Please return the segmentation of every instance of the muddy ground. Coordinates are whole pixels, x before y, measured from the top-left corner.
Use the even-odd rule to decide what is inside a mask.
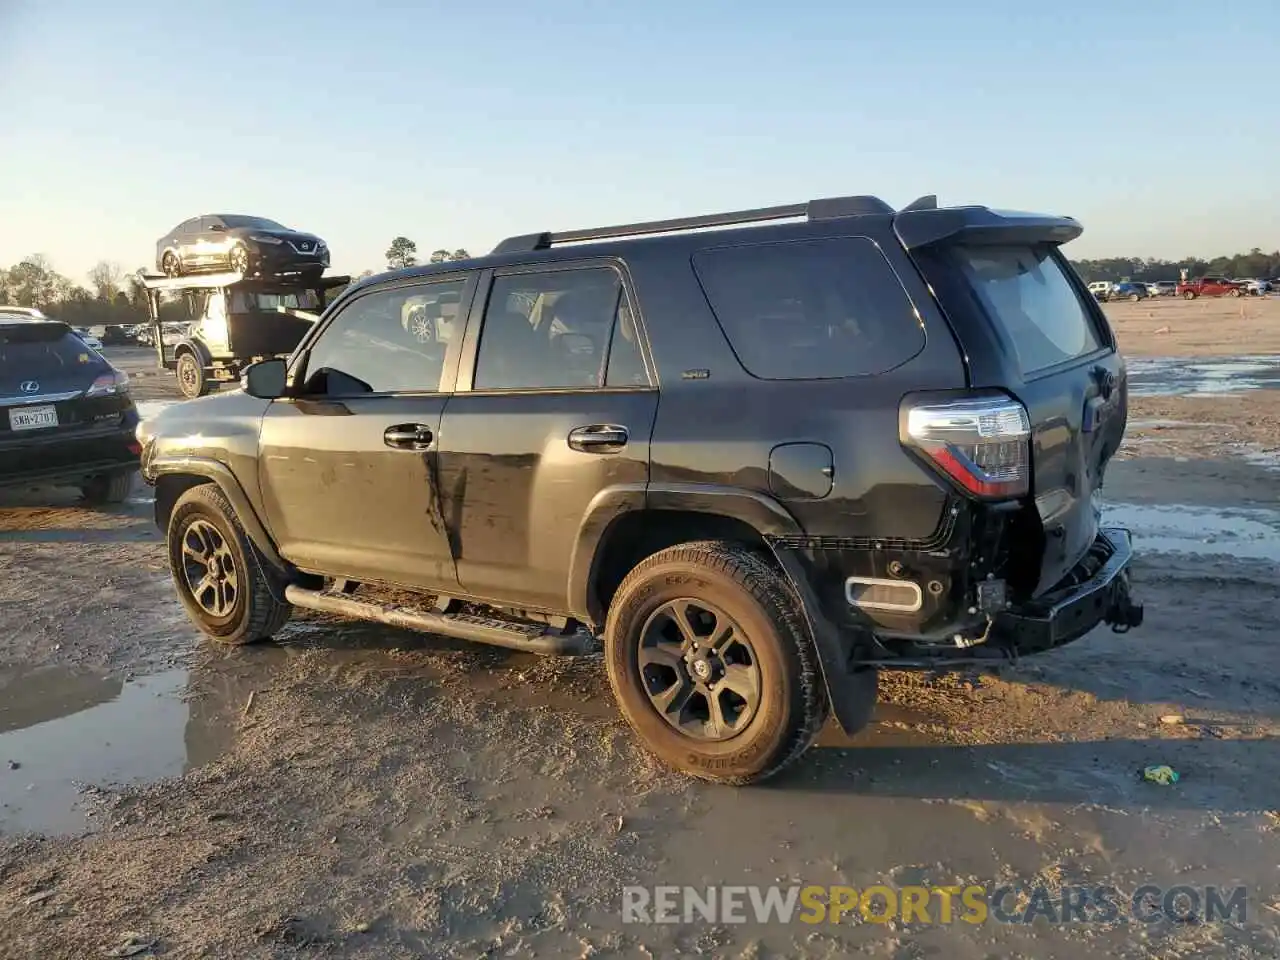
[[[129,943],[171,957],[842,957],[857,953],[879,957],[1273,957],[1280,953],[1277,888],[1280,682],[1276,680],[1280,539],[1275,453],[1280,343],[1280,301],[1247,302],[1255,317],[1232,316],[1238,301],[1109,306],[1134,374],[1130,437],[1107,479],[1108,510],[1137,534],[1136,580],[1147,605],[1147,624],[1126,636],[1107,631],[995,675],[884,675],[877,723],[849,742],[831,728],[805,760],[770,785],[738,790],[696,784],[654,765],[617,718],[599,660],[550,661],[362,624],[299,616],[273,645],[225,652],[198,641],[173,598],[145,487],[119,510],[86,510],[69,491],[0,494],[0,957],[88,958]],[[1115,885],[1125,898],[1143,884],[1248,887],[1247,913],[1228,922],[905,924],[623,924],[624,884],[924,884]],[[1182,775],[1171,787],[1141,781],[1137,769],[1167,763]],[[148,404],[173,398],[167,378],[135,381]]]

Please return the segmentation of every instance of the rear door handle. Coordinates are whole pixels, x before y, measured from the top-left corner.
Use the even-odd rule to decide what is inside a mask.
[[[629,430],[624,426],[613,424],[594,424],[575,428],[568,434],[568,444],[570,448],[581,452],[594,453],[613,453],[625,447],[629,439]]]
[[[429,426],[424,424],[409,423],[390,426],[384,432],[384,444],[395,449],[422,450],[429,448],[433,440],[433,433]]]

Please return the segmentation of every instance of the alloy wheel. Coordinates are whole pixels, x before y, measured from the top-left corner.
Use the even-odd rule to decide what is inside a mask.
[[[724,741],[744,731],[759,710],[762,696],[761,673],[755,651],[743,629],[720,608],[704,600],[676,599],[664,604],[647,619],[638,642],[638,660],[643,688],[656,712],[682,734],[701,741]]]
[[[233,613],[239,594],[239,581],[234,554],[219,530],[207,520],[195,519],[187,526],[182,538],[182,562],[184,579],[192,597],[203,612],[215,619],[225,619]]]

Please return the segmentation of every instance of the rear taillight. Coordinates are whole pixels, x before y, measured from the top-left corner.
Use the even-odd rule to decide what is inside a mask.
[[[98,376],[86,392],[87,397],[105,396],[127,393],[129,379],[126,373],[112,367],[108,372]]]
[[[922,454],[933,465],[968,494],[982,499],[1007,499],[1025,496],[1030,490],[1030,424],[1026,410],[1019,402],[1006,397],[985,397],[932,403],[913,403],[906,411],[904,443]]]

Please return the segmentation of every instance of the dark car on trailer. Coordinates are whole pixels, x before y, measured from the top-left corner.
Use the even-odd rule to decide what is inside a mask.
[[[939,206],[929,197],[896,211],[875,197],[843,197],[769,209],[508,239],[487,258],[400,270],[348,287],[290,356],[249,367],[242,392],[177,404],[142,426],[144,477],[156,486],[156,522],[166,532],[177,595],[196,624],[217,641],[242,644],[272,636],[298,606],[549,654],[602,649],[620,710],[648,746],[672,765],[706,779],[743,784],[771,775],[810,746],[831,710],[849,734],[870,721],[880,668],[929,670],[989,664],[1071,643],[1102,623],[1127,631],[1143,618],[1129,588],[1130,535],[1102,525],[1096,498],[1127,418],[1127,373],[1104,315],[1058,249],[1082,231],[1072,218]],[[417,305],[455,303],[449,323]]]
[[[69,485],[79,487],[88,501],[104,503],[124,501],[137,471],[140,449],[135,433],[140,418],[128,392],[128,377],[87,346],[66,323],[0,311],[0,486]]]
[[[314,234],[295,230],[267,218],[237,214],[208,214],[182,222],[156,243],[156,266],[165,276],[175,277],[206,271],[233,271],[248,276],[267,276],[296,272],[320,273],[330,265],[330,252],[324,240]]]

